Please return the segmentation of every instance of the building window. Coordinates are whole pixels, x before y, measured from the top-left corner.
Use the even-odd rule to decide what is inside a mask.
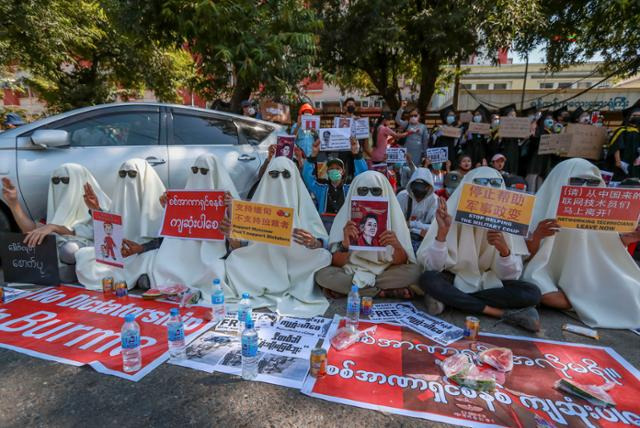
[[[507,83],[494,83],[494,85],[493,89],[498,90],[504,90],[508,89],[508,87]]]
[[[570,82],[561,82],[559,83],[558,84],[558,89],[567,89],[572,87],[572,83]]]
[[[475,87],[476,90],[488,90],[489,88],[489,84],[476,84]]]
[[[555,84],[547,82],[543,82],[541,83],[540,84],[540,89],[553,89],[554,85]]]
[[[320,109],[321,111],[322,107],[322,101],[314,101],[314,109]]]
[[[461,84],[461,87],[464,89],[471,90],[473,89],[473,85],[471,84]]]
[[[382,99],[378,99],[374,101],[374,107],[378,108],[382,108],[383,106],[383,101]]]
[[[369,101],[367,100],[362,100],[361,103],[361,107],[368,108],[369,106]]]

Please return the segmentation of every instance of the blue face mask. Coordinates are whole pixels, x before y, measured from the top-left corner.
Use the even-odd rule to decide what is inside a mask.
[[[442,163],[435,163],[433,164],[432,165],[433,169],[437,170],[441,170],[442,168]]]
[[[554,121],[551,119],[545,119],[544,122],[544,126],[547,128],[551,128],[553,125]]]
[[[455,121],[455,116],[447,116],[446,119],[446,123],[449,125],[453,124]]]
[[[335,182],[337,182],[341,180],[342,179],[342,175],[340,171],[336,169],[330,169],[329,171],[328,169],[327,175],[330,181]]]

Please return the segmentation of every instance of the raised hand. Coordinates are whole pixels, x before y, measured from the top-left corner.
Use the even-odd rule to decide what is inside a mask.
[[[84,189],[84,193],[83,197],[86,205],[90,210],[95,211],[101,211],[98,198],[94,191],[92,187],[89,183],[85,183],[83,187]]]
[[[2,192],[3,198],[7,204],[11,207],[17,205],[18,203],[17,189],[16,188],[8,177],[2,177]]]

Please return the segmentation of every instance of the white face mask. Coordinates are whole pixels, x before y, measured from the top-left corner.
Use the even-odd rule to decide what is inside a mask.
[[[410,123],[415,124],[417,124],[419,118],[414,116],[415,117],[410,117]]]
[[[476,123],[480,123],[482,120],[482,116],[480,115],[476,115],[473,117],[473,121]]]
[[[493,128],[497,128],[499,125],[500,121],[497,119],[495,120],[493,120],[491,125],[492,125]]]
[[[256,112],[255,108],[251,107],[248,110],[248,114],[252,116],[256,114]]]

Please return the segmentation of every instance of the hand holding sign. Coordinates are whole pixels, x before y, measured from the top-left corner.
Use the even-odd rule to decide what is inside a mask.
[[[305,247],[309,249],[314,249],[322,247],[322,245],[319,240],[315,238],[312,234],[307,231],[303,229],[297,228],[293,228],[293,238],[296,243]]]
[[[48,224],[37,228],[27,233],[23,242],[30,247],[34,247],[40,245],[48,235],[55,233],[57,229],[56,225]]]
[[[510,250],[503,236],[502,232],[494,231],[492,230],[487,232],[487,242],[491,245],[495,247],[503,258],[510,255]]]
[[[351,241],[357,241],[359,233],[358,229],[356,225],[353,221],[347,221],[343,229],[343,242],[342,240],[343,247],[348,248]]]
[[[136,254],[142,253],[144,249],[143,246],[133,241],[126,239],[122,239],[122,245],[121,252],[122,256],[126,258]]]

